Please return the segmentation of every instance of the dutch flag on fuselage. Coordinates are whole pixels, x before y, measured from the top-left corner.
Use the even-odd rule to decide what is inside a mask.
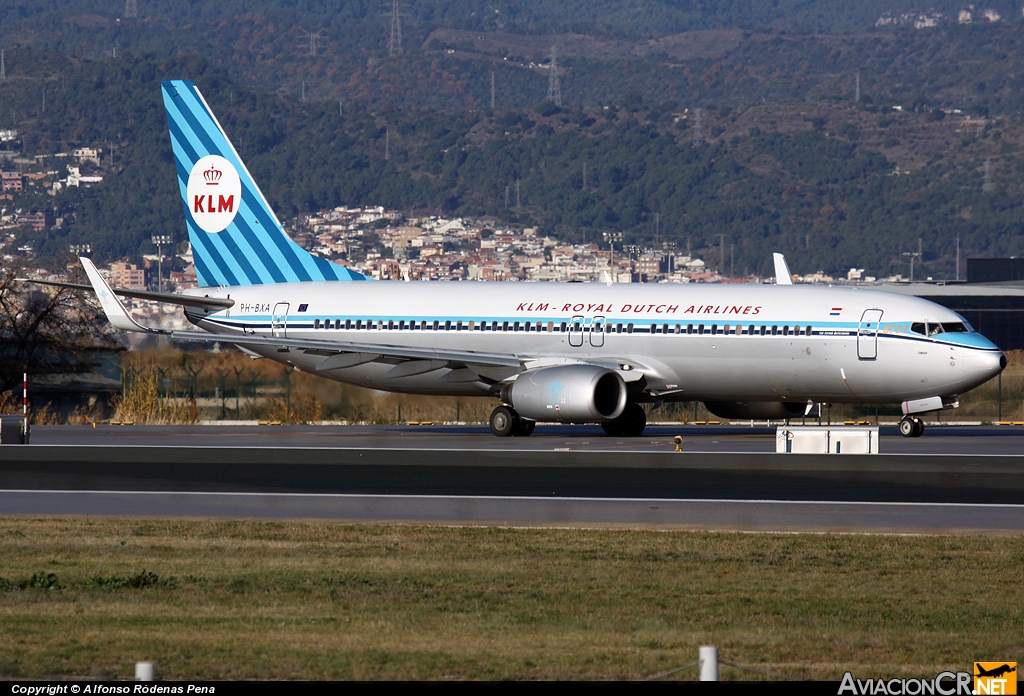
[[[288,282],[338,280],[366,280],[365,276],[310,254],[289,238],[194,83],[175,80],[161,83],[178,177],[199,285],[203,287],[270,284]]]

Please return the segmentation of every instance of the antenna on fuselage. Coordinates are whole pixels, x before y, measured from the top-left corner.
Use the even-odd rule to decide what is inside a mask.
[[[793,283],[790,271],[784,255],[780,253],[774,253],[773,258],[775,271],[776,285],[792,285]]]

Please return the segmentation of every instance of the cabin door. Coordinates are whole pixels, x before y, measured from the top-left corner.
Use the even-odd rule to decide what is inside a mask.
[[[877,339],[880,322],[883,311],[878,309],[869,309],[863,312],[858,328],[857,343],[858,359],[863,360],[875,360],[877,356]]]
[[[271,320],[271,329],[273,337],[287,338],[287,320],[289,308],[289,303],[285,302],[280,302],[275,304]]]
[[[604,346],[605,320],[605,316],[596,316],[589,320],[590,324],[590,346],[599,348]]]
[[[570,321],[568,327],[568,341],[571,347],[582,347],[584,340],[584,327],[585,321],[583,315],[575,315]]]

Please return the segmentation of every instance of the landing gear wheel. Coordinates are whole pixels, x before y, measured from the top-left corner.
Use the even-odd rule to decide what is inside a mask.
[[[499,437],[506,437],[512,435],[521,421],[514,410],[505,406],[499,406],[493,410],[490,419],[490,427],[493,434]]]
[[[628,404],[621,415],[614,420],[602,423],[602,427],[608,435],[616,436],[635,437],[641,435],[646,426],[646,415],[642,407],[635,403],[633,404]]]
[[[913,437],[916,429],[913,419],[905,415],[901,420],[899,424],[899,428],[900,434],[904,437]],[[493,421],[493,415],[492,417],[492,423]]]
[[[521,418],[517,420],[517,425],[513,430],[512,435],[518,437],[525,437],[530,435],[533,433],[536,423],[535,421],[525,420]]]
[[[924,423],[918,418],[909,416],[905,416],[900,422],[899,429],[902,436],[907,437],[920,437],[924,431]]]

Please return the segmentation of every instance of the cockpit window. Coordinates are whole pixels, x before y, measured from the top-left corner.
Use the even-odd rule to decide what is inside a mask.
[[[944,332],[942,324],[936,323],[928,323],[928,336],[935,336],[940,334]]]
[[[922,335],[926,335],[926,324],[922,322],[911,323],[911,331],[918,334]]]
[[[963,323],[959,322],[949,322],[947,323],[942,323],[942,327],[946,333],[968,333],[969,331],[968,327]]]

